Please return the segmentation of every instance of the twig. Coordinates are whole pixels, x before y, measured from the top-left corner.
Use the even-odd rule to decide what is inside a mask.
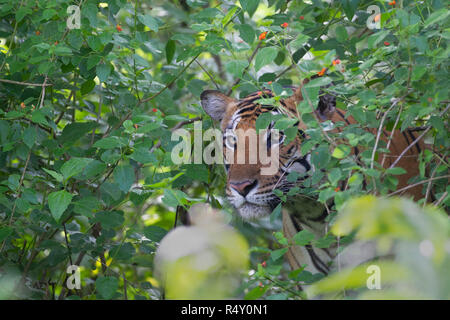
[[[430,192],[431,190],[432,182],[431,180],[428,184],[426,191],[425,198],[424,202],[423,207],[425,207]],[[439,167],[439,166],[437,163],[436,166],[433,171],[430,178],[433,179],[435,176]]]
[[[442,201],[447,197],[448,193],[448,191],[446,191],[441,197],[441,198],[434,203],[432,204],[435,206],[439,206]]]
[[[123,272],[123,276],[121,277],[123,277],[124,285],[124,300],[128,300],[127,291],[127,280],[125,274],[125,272]]]
[[[253,59],[260,48],[262,44],[262,41],[260,41],[255,49],[248,60],[248,66],[244,69],[242,74],[245,74],[248,70]],[[239,84],[242,78],[239,78],[238,80],[237,78],[227,93],[228,97],[232,92],[234,87],[238,84]]]
[[[199,56],[202,53],[198,53],[180,72],[177,76],[176,76],[159,91],[151,96],[142,100],[138,101],[137,106],[152,100],[158,96],[162,93],[176,81],[188,68]],[[129,111],[121,121],[111,129],[106,132],[105,133],[102,137],[103,138],[107,136],[110,132],[115,130],[121,126],[126,120],[128,120],[132,113],[132,111]]]
[[[371,160],[370,168],[373,169],[376,151],[378,147],[379,139],[380,141],[381,134],[383,130],[384,121],[386,120],[387,116],[392,109],[401,101],[403,100],[403,99],[409,92],[407,94],[402,97],[395,100],[391,106],[385,113],[382,118],[379,126],[375,143],[372,153]],[[395,129],[395,127],[393,131],[394,133]]]
[[[200,52],[179,72],[177,76],[176,76],[159,91],[153,95],[145,99],[141,100],[138,104],[142,104],[151,100],[157,97],[175,82],[189,67],[200,55],[202,53]]]
[[[450,175],[444,175],[446,176],[441,176],[432,178],[425,180],[419,182],[405,187],[395,191],[387,195],[388,197],[402,192],[406,190],[423,184],[427,183],[431,181],[447,178],[447,179],[450,178]]]
[[[391,144],[394,133],[399,121],[401,113],[402,113],[403,106],[400,106],[400,109],[398,114],[393,128],[389,137],[386,149],[390,150],[389,149],[390,145]],[[384,153],[383,158],[381,164],[381,166],[382,168],[386,159],[386,155]]]
[[[196,60],[196,62],[200,67],[208,76],[211,80],[217,89],[218,90],[220,90],[220,88],[214,79],[208,71]]]
[[[403,151],[398,157],[391,165],[389,168],[392,168],[396,166],[396,165],[405,154],[410,149],[421,140],[432,127],[431,126],[424,130],[424,132],[417,138],[407,147],[403,150]],[[450,103],[445,109],[443,112],[441,112],[440,116],[444,115],[448,110],[450,106]]]
[[[64,234],[65,238],[66,246],[67,244],[68,254],[69,260],[71,265],[73,265],[73,263],[71,255],[71,250],[67,235],[67,232],[65,223],[63,223]]]
[[[5,79],[0,79],[0,83],[1,82],[7,83],[20,85],[27,86],[46,87],[44,86],[50,87],[48,86],[53,86],[53,84],[47,84],[44,82],[43,84],[37,83],[32,83],[22,82]]]
[[[197,117],[183,121],[180,122],[172,128],[171,127],[171,132],[172,132],[178,129],[187,124],[193,123],[193,122],[197,121],[202,120],[202,117]],[[153,151],[161,146],[161,141],[159,141],[151,148],[150,152],[152,153]]]

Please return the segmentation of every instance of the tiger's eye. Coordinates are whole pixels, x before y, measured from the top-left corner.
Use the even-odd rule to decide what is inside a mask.
[[[225,146],[226,144],[227,148],[234,149],[236,146],[237,140],[235,135],[233,134],[227,134],[225,137]]]

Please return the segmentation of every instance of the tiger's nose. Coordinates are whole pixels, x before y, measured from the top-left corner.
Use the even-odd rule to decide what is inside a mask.
[[[253,180],[246,180],[242,182],[230,182],[230,187],[237,191],[241,196],[245,197],[251,190],[255,188],[257,184],[257,180],[255,179]]]

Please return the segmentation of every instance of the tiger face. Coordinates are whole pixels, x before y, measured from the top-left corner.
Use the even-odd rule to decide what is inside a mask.
[[[273,130],[273,121],[267,130],[256,134],[255,126],[256,120],[261,114],[269,112],[276,115],[282,112],[275,106],[257,104],[262,95],[272,97],[273,93],[269,90],[252,94],[243,99],[238,100],[234,99],[214,90],[206,90],[201,95],[201,101],[203,109],[215,120],[220,121],[223,138],[223,148],[225,164],[227,175],[226,194],[229,201],[237,210],[241,217],[245,219],[252,219],[269,215],[281,200],[272,192],[275,188],[287,193],[295,184],[286,180],[286,176],[291,172],[295,171],[305,178],[308,172],[315,169],[311,166],[309,154],[301,155],[301,143],[305,136],[303,130],[306,129],[303,123],[299,120],[297,124],[300,134],[292,141],[287,144],[284,143],[285,137],[282,131]],[[294,92],[293,96],[280,101],[283,112],[295,116],[297,103],[302,100],[300,87]],[[256,152],[259,156],[263,150],[276,162],[268,164],[258,156],[252,163],[251,158]],[[276,170],[270,174],[265,174],[267,167],[276,165]],[[245,155],[245,161],[237,161],[240,152]],[[257,136],[255,140],[251,139],[252,134]],[[273,154],[278,155],[273,159]]]

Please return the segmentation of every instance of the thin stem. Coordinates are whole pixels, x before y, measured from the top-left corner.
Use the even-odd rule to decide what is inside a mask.
[[[417,183],[407,186],[389,194],[386,196],[391,196],[402,192],[420,185],[433,181],[441,179],[446,179],[450,178],[450,175],[444,175],[446,176],[442,176],[436,177],[421,181]]]

